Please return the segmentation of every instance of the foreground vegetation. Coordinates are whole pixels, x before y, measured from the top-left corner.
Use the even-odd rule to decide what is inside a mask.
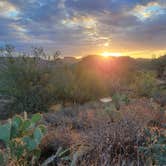
[[[1,151],[0,152],[0,161],[1,165],[33,165],[36,163],[40,156],[40,150],[39,145],[43,136],[45,132],[45,128],[42,124],[37,126],[37,122],[41,119],[41,115],[39,114],[33,115],[31,119],[27,119],[27,116],[25,112],[24,119],[22,117],[18,116],[13,117],[13,119],[4,124],[0,126],[0,133],[1,131],[0,139],[3,143],[3,147]]]
[[[73,63],[63,63],[63,60],[58,57],[58,51],[52,59],[46,55],[42,48],[34,48],[30,54],[24,54],[16,55],[12,46],[7,46],[1,49],[0,70],[0,93],[2,100],[7,102],[3,109],[0,104],[0,118],[2,119],[0,127],[0,162],[6,165],[73,165],[104,166],[113,165],[162,165],[166,165],[166,113],[165,115],[166,103],[165,70],[166,66],[165,56],[158,59],[148,60],[135,60],[129,57],[109,58],[105,58],[98,56],[90,56]],[[110,96],[112,102],[109,102],[99,99]],[[5,119],[12,118],[8,120]]]

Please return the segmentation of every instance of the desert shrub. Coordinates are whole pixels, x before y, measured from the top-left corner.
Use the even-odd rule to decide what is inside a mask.
[[[12,56],[16,53],[9,53],[4,57],[5,59],[6,64],[1,68],[0,73],[1,78],[0,91],[3,95],[6,95],[12,97],[13,101],[11,106],[14,113],[15,112],[22,112],[24,111],[29,112],[46,111],[47,109],[47,105],[49,101],[49,94],[50,92],[48,87],[47,84],[49,77],[49,71],[46,65],[42,64],[42,59],[39,57],[42,57],[44,53],[43,51],[39,49],[38,53],[36,48],[31,56],[22,55],[18,56]],[[10,111],[9,114],[13,114]]]
[[[159,104],[162,106],[165,106],[166,104],[166,90],[165,90],[161,88],[157,90],[153,95],[154,100]]]
[[[77,88],[75,94],[75,98],[81,101],[86,102],[84,101],[94,100],[99,98],[108,94],[106,85],[102,79],[102,78],[98,76],[95,72],[87,70],[82,70],[84,71],[77,71],[76,78],[77,78],[76,83]]]
[[[112,101],[116,109],[119,110],[121,105],[124,103],[125,104],[129,104],[130,101],[128,96],[124,94],[121,94],[116,92],[112,97]]]
[[[70,108],[65,108],[61,110],[54,112],[50,112],[45,114],[44,117],[44,121],[45,123],[55,127],[67,127],[74,130],[85,130],[91,126],[88,115],[91,113],[93,114],[93,111],[80,110],[82,109],[78,107],[72,107]]]
[[[63,102],[74,102],[74,94],[76,86],[76,82],[75,81],[76,79],[74,74],[71,68],[66,66],[62,66],[62,67],[56,70],[52,73],[52,77],[49,83],[52,88],[53,94],[54,94],[54,98],[58,101]]]
[[[141,128],[136,121],[133,120],[128,118],[124,118],[116,123],[112,123],[108,121],[101,121],[96,124],[90,129],[86,132],[82,146],[84,147],[80,156],[78,156],[77,160],[77,164],[80,165],[112,165],[125,165],[136,164],[137,162],[137,154],[139,138],[139,133]]]
[[[42,125],[37,125],[41,118],[41,114],[34,114],[31,119],[27,119],[26,116],[23,118],[19,116],[16,116],[11,119],[13,120],[7,120],[9,121],[2,125],[0,125],[0,139],[4,146],[3,148],[0,148],[0,161],[1,165],[34,165],[38,160],[40,156],[40,150],[39,145],[43,136],[45,132],[45,127]]]
[[[133,80],[132,87],[134,91],[136,94],[137,95],[143,97],[141,96],[147,97],[151,97],[153,94],[157,89],[156,83],[155,74],[150,72],[137,72],[134,77]]]
[[[163,75],[166,67],[166,55],[162,56],[157,59],[153,59],[152,62],[152,67],[155,71],[156,69],[157,75],[160,79]]]
[[[72,67],[68,67],[66,66],[59,69],[52,74],[52,79],[50,82],[53,89],[55,99],[58,101],[66,102],[79,103],[83,103],[88,101],[97,99],[98,98],[107,94],[107,90],[105,85],[101,78],[100,78],[94,73],[90,71],[86,70],[80,71],[76,68]]]
[[[13,102],[12,109],[14,113],[15,111],[20,112],[25,111],[30,112],[45,111],[48,109],[48,105],[56,102],[60,102],[64,103],[68,102],[75,103],[84,103],[91,100],[95,100],[99,98],[104,96],[108,96],[116,92],[124,83],[129,74],[128,73],[129,68],[123,67],[120,70],[116,69],[108,71],[102,70],[106,68],[104,66],[94,69],[87,69],[87,67],[75,64],[73,65],[57,65],[50,61],[51,66],[45,65],[50,62],[41,59],[46,56],[42,48],[37,49],[36,47],[30,55],[27,54],[19,56],[12,56],[17,53],[14,53],[13,48],[8,46],[4,50],[4,55],[6,62],[0,73],[1,78],[0,87],[0,92],[13,98]],[[119,75],[123,70],[124,68],[123,77]],[[115,67],[118,65],[114,64],[113,66]],[[110,73],[108,72],[113,71]]]
[[[49,125],[50,129],[47,136],[43,140],[43,153],[48,154],[44,159],[55,154],[60,146],[64,149],[71,149],[67,156],[70,156],[71,164],[80,165],[126,165],[146,165],[144,156],[146,156],[145,154],[139,153],[139,147],[143,146],[145,142],[142,132],[143,128],[147,126],[149,122],[153,120],[157,120],[163,123],[165,119],[162,111],[162,115],[157,115],[158,111],[158,107],[153,109],[151,100],[147,98],[132,101],[126,105],[125,104],[121,105],[120,110],[117,111],[113,103],[106,104],[107,110],[104,104],[93,102],[85,104],[80,106],[76,105],[73,107],[62,109],[62,111],[51,112],[44,115],[44,121]],[[61,164],[60,158],[53,163]],[[122,96],[118,99],[124,99],[123,95],[119,95]],[[66,165],[70,165],[70,161],[68,161]]]

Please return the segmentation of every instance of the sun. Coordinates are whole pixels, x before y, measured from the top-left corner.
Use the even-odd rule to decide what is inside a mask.
[[[121,53],[109,52],[104,52],[100,54],[104,57],[111,57],[109,56],[118,57],[123,55]]]

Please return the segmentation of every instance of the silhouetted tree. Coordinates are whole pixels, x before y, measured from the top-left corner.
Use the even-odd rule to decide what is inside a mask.
[[[161,78],[163,75],[166,68],[166,55],[161,57],[157,59],[155,59],[153,60],[155,71],[156,69],[157,73],[158,78]]]

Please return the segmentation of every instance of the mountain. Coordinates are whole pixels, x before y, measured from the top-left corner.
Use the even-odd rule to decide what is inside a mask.
[[[130,57],[104,57],[95,55],[91,55],[84,58],[79,62],[77,63],[77,67],[81,69],[81,68],[84,69],[95,70],[99,72],[104,72],[109,74],[112,73],[122,72],[123,74],[123,71],[131,69],[136,65],[136,60]]]

